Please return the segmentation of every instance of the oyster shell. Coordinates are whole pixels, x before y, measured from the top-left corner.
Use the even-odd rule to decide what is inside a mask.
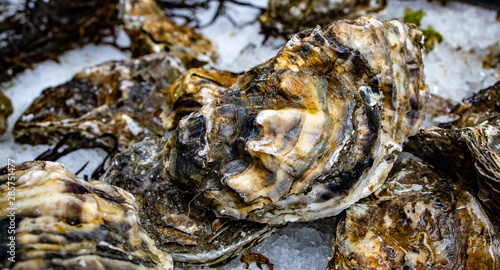
[[[24,113],[15,125],[13,131],[16,141],[23,143],[40,144],[50,144],[58,141],[63,137],[71,134],[71,138],[66,143],[70,145],[84,138],[93,138],[106,133],[114,134],[118,139],[118,149],[124,149],[136,141],[140,141],[148,136],[163,136],[165,130],[159,116],[165,107],[170,86],[178,77],[186,71],[183,65],[172,53],[163,52],[123,61],[111,61],[95,67],[87,68],[75,75],[73,79],[59,86],[48,88],[40,95]]]
[[[217,55],[216,45],[209,39],[198,33],[186,26],[181,26],[169,19],[154,0],[120,0],[119,9],[120,13],[119,17],[123,20],[124,28],[131,40],[131,49],[134,56],[139,56],[155,52],[165,51],[172,51],[188,67],[198,67],[210,62],[216,61]]]
[[[140,224],[134,199],[128,192],[98,181],[86,182],[67,171],[63,165],[57,163],[41,162],[29,162],[0,169],[0,212],[2,228],[1,237],[1,247],[8,247],[9,241],[15,241],[15,257],[14,262],[9,259],[12,255],[2,251],[0,267],[14,269],[172,269],[172,260],[170,255],[157,249],[154,242],[146,233]]]
[[[1,89],[0,90],[0,135],[6,132],[8,127],[7,124],[7,120],[8,116],[12,114],[13,110],[11,102],[3,93]]]
[[[218,70],[212,70],[196,68],[189,70],[171,86],[167,101],[167,106],[161,116],[163,123],[167,129],[174,129],[178,124],[181,118],[189,114],[198,110],[203,106],[211,102],[215,99],[222,96],[228,92],[228,88],[235,83],[239,75],[228,71]]]
[[[269,0],[267,9],[259,18],[263,34],[271,35],[283,35],[288,36],[302,30],[320,25],[324,26],[330,24],[332,21],[340,19],[353,19],[362,15],[377,12],[385,8],[387,4],[387,0],[377,0],[373,1],[367,0],[339,0],[335,1],[325,0]]]
[[[383,186],[371,196],[353,205],[347,210],[346,215],[338,224],[334,255],[326,269],[500,269],[500,243],[495,229],[480,204],[472,194],[459,187],[446,177],[442,176],[427,165],[410,159],[400,167],[396,166]]]
[[[163,171],[162,148],[167,140],[156,138],[137,143],[115,157],[114,161],[101,180],[120,187],[130,192],[135,196],[139,209],[139,216],[144,227],[157,244],[158,248],[171,254],[176,266],[201,265],[215,266],[223,264],[274,232],[276,226],[244,221],[240,221],[217,217],[208,207],[208,203],[202,194],[194,194],[181,188],[169,181]]]
[[[272,224],[279,224],[291,221],[310,220],[337,214],[361,198],[369,195],[382,184],[401,148],[401,144],[406,137],[415,133],[423,120],[428,91],[424,83],[421,50],[422,33],[413,26],[408,26],[398,21],[381,22],[372,17],[362,17],[354,21],[348,20],[336,22],[323,31],[320,27],[295,35],[275,57],[240,76],[227,94],[206,105],[182,120],[165,147],[164,159],[167,176],[182,187],[195,193],[202,192],[210,201],[214,210],[220,215]]]

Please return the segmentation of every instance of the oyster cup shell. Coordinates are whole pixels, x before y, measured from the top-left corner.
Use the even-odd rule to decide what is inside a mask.
[[[410,159],[400,166],[396,165],[384,185],[371,196],[351,206],[346,212],[346,216],[339,221],[334,246],[334,256],[329,262],[327,269],[472,269],[500,269],[500,244],[497,233],[478,200],[472,194],[455,184],[448,178],[439,174],[430,166]]]
[[[133,145],[126,150],[116,156],[107,172],[101,177],[101,181],[120,187],[130,192],[135,196],[139,211],[139,216],[143,226],[150,236],[157,244],[158,248],[171,254],[176,266],[187,266],[194,265],[217,266],[224,264],[268,236],[278,227],[254,222],[233,220],[226,218],[219,218],[209,209],[207,201],[202,194],[192,193],[174,184],[168,179],[163,171],[162,151],[167,139],[155,139],[148,139]]]
[[[370,194],[382,184],[401,148],[401,144],[406,137],[415,133],[423,120],[428,91],[424,83],[421,49],[422,33],[413,26],[408,26],[398,21],[381,22],[372,17],[362,17],[355,20],[338,21],[324,30],[318,27],[295,35],[275,57],[240,76],[227,94],[202,107],[199,111],[183,118],[165,147],[164,155],[165,169],[168,177],[183,187],[206,195],[218,215],[273,224],[315,219],[337,214],[358,200]]]
[[[1,255],[0,267],[12,269],[75,269],[85,268],[90,269],[172,269],[172,260],[170,255],[157,249],[154,242],[141,227],[134,198],[126,191],[98,181],[87,182],[68,172],[62,164],[38,161],[0,168],[0,223],[12,230],[12,234],[7,230],[1,230],[1,247],[7,247],[11,237],[15,237],[15,257],[14,262],[8,259],[9,255],[5,253]],[[12,206],[9,202],[16,202]]]
[[[12,114],[13,110],[11,102],[3,93],[1,89],[0,90],[0,135],[1,135],[6,132],[8,128],[7,123],[7,119],[10,114]]]

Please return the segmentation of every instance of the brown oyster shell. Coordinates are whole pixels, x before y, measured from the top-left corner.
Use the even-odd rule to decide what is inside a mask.
[[[229,71],[195,68],[189,70],[181,77],[173,83],[168,94],[167,106],[160,116],[166,128],[170,130],[175,128],[182,117],[198,110],[203,106],[211,102],[215,99],[224,95],[228,92],[228,88],[234,84],[239,75]]]
[[[172,260],[170,255],[157,249],[154,242],[141,227],[134,198],[126,191],[98,181],[87,182],[70,173],[62,164],[38,161],[9,166],[0,169],[0,213],[2,228],[9,228],[13,233],[6,230],[1,231],[1,246],[7,247],[11,237],[15,237],[15,263],[8,259],[11,255],[3,254],[0,267],[14,269],[172,269]]]
[[[204,265],[213,267],[224,264],[268,236],[278,228],[276,226],[246,221],[241,221],[224,218],[219,218],[209,209],[207,199],[201,194],[194,194],[172,183],[163,172],[162,149],[167,140],[157,138],[148,140],[135,144],[116,156],[106,174],[102,176],[101,180],[122,188],[130,192],[135,196],[139,211],[139,216],[146,231],[155,241],[160,249],[171,254],[176,266]]]
[[[372,17],[362,17],[356,20],[339,21],[324,29],[318,28],[295,35],[275,57],[240,76],[227,94],[202,107],[199,111],[183,118],[165,148],[164,158],[167,175],[175,182],[195,192],[201,192],[211,201],[213,209],[220,215],[274,224],[303,220],[310,220],[337,214],[361,198],[369,195],[382,184],[401,148],[401,144],[406,137],[415,133],[423,120],[428,91],[424,83],[421,49],[422,33],[413,26],[408,26],[398,21],[381,22]]]
[[[6,132],[8,127],[7,124],[7,119],[10,114],[12,114],[13,110],[11,102],[3,93],[1,89],[0,90],[0,135]]]
[[[478,201],[473,195],[438,173],[429,165],[409,159],[401,167],[395,166],[385,184],[371,196],[351,206],[346,212],[346,216],[338,222],[334,255],[330,261],[327,269],[444,269],[500,269],[500,243],[495,229]]]
[[[134,56],[139,56],[151,53],[165,51],[172,51],[188,67],[199,67],[207,63],[216,61],[217,55],[216,45],[209,39],[186,26],[177,25],[176,23],[169,19],[154,0],[121,0],[119,5],[120,17],[123,21],[123,26],[131,40],[131,49]]]
[[[42,93],[23,114],[14,127],[13,133],[17,142],[35,144],[48,144],[57,142],[67,135],[71,135],[66,143],[70,145],[74,144],[83,138],[94,138],[107,133],[114,134],[118,139],[118,149],[122,150],[136,141],[140,141],[148,136],[163,136],[166,131],[159,116],[165,107],[167,102],[169,88],[174,81],[186,71],[183,65],[172,53],[163,52],[123,61],[112,61],[93,67],[87,68],[75,75],[73,79],[58,86],[46,89]]]
[[[262,32],[269,35],[281,35],[290,36],[295,33],[317,25],[324,26],[330,24],[332,21],[342,19],[353,19],[362,15],[365,15],[383,10],[387,4],[387,0],[342,0],[338,1],[322,0],[270,0],[265,11],[259,18],[261,24]]]

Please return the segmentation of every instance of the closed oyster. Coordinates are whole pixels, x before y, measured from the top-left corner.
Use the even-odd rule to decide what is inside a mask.
[[[131,49],[134,56],[139,56],[155,52],[165,51],[172,51],[176,56],[180,58],[187,67],[198,67],[212,61],[216,61],[217,55],[216,46],[211,40],[196,32],[192,29],[186,26],[181,26],[169,19],[154,0],[120,0],[119,8],[120,12],[119,17],[123,20],[124,28],[131,40]]]
[[[396,166],[384,185],[371,196],[353,205],[347,210],[346,215],[338,224],[333,257],[330,261],[327,269],[470,269],[500,269],[500,244],[497,233],[480,204],[473,195],[438,173],[427,165],[413,160],[409,160],[400,167]]]
[[[214,266],[223,264],[236,256],[272,233],[277,227],[268,225],[246,221],[240,221],[217,217],[208,207],[208,203],[202,194],[195,194],[181,188],[169,181],[163,171],[162,152],[162,146],[166,143],[166,139],[157,138],[143,141],[132,146],[116,156],[111,166],[101,180],[125,189],[133,194],[139,207],[139,215],[144,228],[155,241],[158,247],[172,255],[173,260],[177,266],[198,265]]]
[[[422,33],[413,26],[408,26],[398,21],[381,22],[372,17],[362,17],[354,21],[348,20],[336,22],[326,29],[317,28],[295,35],[275,57],[240,76],[229,92],[181,120],[178,127],[165,147],[164,159],[167,176],[185,189],[203,193],[210,201],[214,210],[220,215],[266,223],[278,224],[290,221],[309,220],[337,214],[361,198],[369,195],[382,184],[401,148],[401,144],[406,137],[415,133],[423,120],[428,91],[424,83],[421,49]]]
[[[259,19],[263,33],[269,35],[283,35],[287,36],[302,30],[320,25],[329,25],[333,20],[344,19],[353,19],[362,15],[377,12],[385,8],[388,0],[339,0],[335,1],[325,0],[270,0],[267,8]]]
[[[222,96],[228,92],[228,88],[235,83],[239,75],[228,71],[195,68],[189,70],[171,86],[167,101],[167,106],[161,116],[165,126],[168,130],[176,127],[181,118],[197,110],[203,106],[213,101],[214,99]]]
[[[0,135],[6,132],[7,128],[7,119],[10,114],[12,114],[13,110],[11,102],[3,93],[1,89],[0,90]]]
[[[13,130],[13,134],[18,142],[36,144],[48,144],[56,142],[66,135],[73,135],[66,143],[71,144],[83,138],[93,138],[106,133],[114,134],[118,139],[118,149],[124,149],[136,141],[140,141],[147,136],[162,136],[165,132],[159,116],[167,102],[168,91],[171,85],[185,70],[184,65],[171,53],[163,52],[123,61],[111,61],[95,67],[87,68],[75,75],[73,79],[59,86],[48,88],[37,98],[18,121]]]
[[[0,168],[0,212],[2,228],[1,237],[1,247],[6,248],[14,240],[15,252],[11,254],[5,252],[1,253],[0,267],[13,269],[172,269],[172,260],[170,256],[156,248],[154,242],[145,232],[140,224],[134,199],[128,192],[98,181],[87,182],[77,178],[61,164],[49,162],[29,162]]]

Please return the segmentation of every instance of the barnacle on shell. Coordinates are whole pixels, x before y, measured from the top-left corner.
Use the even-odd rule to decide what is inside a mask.
[[[226,95],[216,99],[182,120],[165,147],[164,159],[167,176],[185,189],[203,193],[210,201],[214,210],[220,215],[274,224],[300,220],[309,220],[337,214],[361,198],[369,195],[381,185],[401,149],[401,144],[406,137],[415,133],[422,122],[428,93],[424,80],[421,53],[422,33],[413,26],[396,21],[381,22],[372,17],[362,17],[355,20],[338,21],[325,29],[318,28],[295,35],[275,57],[241,75]]]
[[[277,227],[243,220],[235,220],[217,217],[209,208],[206,198],[201,194],[195,194],[176,185],[167,178],[163,170],[162,151],[167,139],[148,139],[133,145],[126,150],[116,156],[106,174],[102,176],[101,180],[124,189],[133,194],[138,205],[140,221],[150,237],[155,240],[158,248],[171,254],[176,266],[201,265],[214,266],[221,265],[238,255],[275,231]]]
[[[497,232],[479,202],[473,195],[427,165],[411,159],[400,165],[396,165],[384,185],[371,196],[353,205],[346,212],[346,216],[338,223],[333,257],[330,261],[327,269],[476,269],[500,269],[500,244]]]
[[[0,222],[6,230],[2,229],[0,244],[5,248],[15,237],[15,259],[9,260],[12,254],[3,253],[0,262],[0,267],[12,269],[171,269],[173,264],[170,255],[156,248],[154,241],[149,237],[140,224],[134,199],[129,193],[119,188],[97,181],[87,182],[70,173],[62,164],[37,161],[8,166],[0,169]]]

